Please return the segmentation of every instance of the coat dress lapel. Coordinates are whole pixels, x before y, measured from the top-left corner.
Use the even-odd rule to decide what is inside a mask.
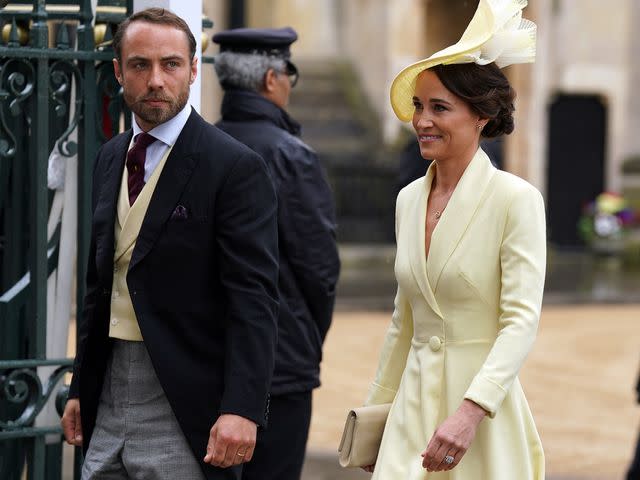
[[[193,110],[167,159],[153,194],[140,230],[132,256],[129,269],[130,272],[151,250],[165,222],[169,219],[179,200],[181,195],[191,176],[198,162],[198,157],[193,150],[198,144],[198,137],[202,129],[202,118]]]
[[[429,254],[426,263],[428,282],[433,287],[433,292],[437,292],[438,283],[444,267],[461,240],[477,209],[480,204],[488,185],[496,170],[483,150],[479,148],[471,162],[465,170],[432,234]],[[434,171],[430,167],[425,184],[427,200]],[[423,213],[422,220],[423,241],[422,248],[424,253],[424,223],[426,219]]]
[[[442,316],[427,275],[427,268],[425,246],[425,226],[427,201],[431,183],[434,173],[434,169],[430,167],[424,179],[422,179],[423,185],[419,190],[417,201],[411,205],[411,211],[409,217],[416,219],[415,226],[418,230],[415,234],[410,236],[413,242],[412,249],[415,254],[409,263],[414,276],[427,302],[431,308],[437,315]]]

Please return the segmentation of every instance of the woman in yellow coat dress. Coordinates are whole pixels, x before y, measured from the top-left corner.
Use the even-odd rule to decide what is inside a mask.
[[[542,298],[546,259],[545,211],[541,194],[524,180],[495,168],[479,146],[479,138],[511,133],[514,92],[497,65],[532,60],[535,26],[519,17],[525,1],[481,0],[477,12],[459,43],[405,69],[396,77],[391,92],[392,105],[400,120],[412,120],[423,158],[434,159],[425,177],[415,181],[399,192],[396,210],[397,249],[395,270],[398,286],[394,312],[367,404],[392,403],[375,467],[372,480],[544,480],[544,456],[539,436],[517,375],[536,337]]]

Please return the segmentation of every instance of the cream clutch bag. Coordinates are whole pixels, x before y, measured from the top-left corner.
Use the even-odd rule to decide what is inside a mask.
[[[360,407],[350,411],[347,417],[340,445],[338,449],[339,457],[339,462],[342,467],[360,467],[373,465],[376,461],[391,403]]]

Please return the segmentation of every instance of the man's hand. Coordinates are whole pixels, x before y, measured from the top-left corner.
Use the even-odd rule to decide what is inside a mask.
[[[79,399],[75,398],[67,401],[61,421],[61,424],[66,441],[71,445],[81,447],[83,442],[80,410],[80,403]]]
[[[238,415],[225,414],[220,416],[211,429],[204,462],[215,466],[224,468],[250,461],[252,457],[256,442],[257,426],[254,422]]]

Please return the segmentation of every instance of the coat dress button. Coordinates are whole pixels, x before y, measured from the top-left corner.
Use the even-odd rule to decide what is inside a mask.
[[[432,336],[429,340],[429,346],[432,351],[435,352],[439,351],[441,349],[442,343],[441,339],[437,336]]]
[[[116,318],[112,318],[111,320],[111,324],[112,326],[116,326],[118,324],[118,320]]]

